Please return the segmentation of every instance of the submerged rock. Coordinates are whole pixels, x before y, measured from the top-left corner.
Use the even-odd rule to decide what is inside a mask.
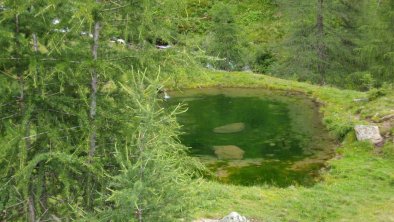
[[[243,159],[244,151],[240,148],[234,145],[228,145],[224,146],[214,146],[215,153],[219,159],[227,159],[227,160],[231,159],[236,160]]]
[[[218,221],[221,222],[249,222],[249,220],[245,219],[247,218],[241,215],[236,212],[231,212],[230,214]]]
[[[218,133],[234,133],[242,131],[245,129],[245,124],[241,122],[237,123],[228,124],[223,126],[217,127],[213,129],[213,132]]]
[[[358,125],[354,127],[356,134],[357,140],[360,141],[369,140],[373,143],[375,144],[379,144],[383,142],[383,139],[381,135],[380,134],[378,126],[372,126],[362,125]]]
[[[222,179],[223,178],[228,178],[229,176],[229,172],[227,168],[218,168],[216,171],[216,175],[217,177]]]
[[[322,166],[324,165],[325,160],[320,159],[316,159],[308,158],[303,160],[295,162],[293,165],[291,165],[290,169],[294,171],[300,171],[308,169],[311,169],[312,167],[319,166],[319,165]]]

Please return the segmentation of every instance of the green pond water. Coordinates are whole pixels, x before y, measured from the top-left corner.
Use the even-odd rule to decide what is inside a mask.
[[[171,99],[167,100],[168,105],[186,104],[188,111],[178,116],[178,121],[183,127],[182,143],[191,148],[189,154],[197,157],[213,172],[214,178],[221,182],[242,185],[257,185],[268,184],[283,187],[291,185],[312,185],[318,178],[318,173],[328,159],[332,158],[335,145],[322,124],[317,105],[309,99],[301,95],[291,95],[284,92],[258,89],[196,89],[179,92],[170,92]]]

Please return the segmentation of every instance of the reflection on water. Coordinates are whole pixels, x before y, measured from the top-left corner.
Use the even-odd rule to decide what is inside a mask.
[[[178,116],[178,120],[183,126],[185,134],[181,136],[181,140],[186,146],[191,147],[190,151],[191,155],[199,157],[214,173],[220,182],[245,185],[273,184],[279,186],[288,186],[294,184],[311,185],[315,180],[319,169],[323,166],[325,161],[333,156],[334,144],[322,125],[316,105],[304,96],[298,95],[287,95],[282,92],[275,92],[258,89],[203,89],[201,90],[187,90],[183,92],[171,92],[171,99],[166,102],[172,106],[182,102],[187,105],[188,111]]]

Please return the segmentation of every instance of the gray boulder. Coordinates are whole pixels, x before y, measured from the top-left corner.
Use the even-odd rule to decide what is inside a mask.
[[[375,144],[379,144],[383,142],[383,139],[381,135],[380,134],[378,126],[370,125],[357,125],[354,127],[356,134],[357,140],[360,141],[368,140]]]
[[[218,221],[221,222],[249,222],[249,220],[248,220],[243,216],[242,216],[236,212],[231,212],[230,214]]]

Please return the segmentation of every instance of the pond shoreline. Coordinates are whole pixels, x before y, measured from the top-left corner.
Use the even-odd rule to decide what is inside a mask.
[[[256,120],[263,116],[273,112],[284,112],[284,110],[280,111],[271,110],[281,104],[286,104],[286,109],[290,118],[291,122],[286,124],[291,124],[287,127],[292,133],[288,133],[284,142],[280,139],[281,142],[274,142],[279,135],[278,132],[273,134],[273,135],[262,140],[265,141],[272,141],[267,144],[269,145],[260,144],[257,139],[254,143],[247,145],[241,145],[241,149],[237,147],[237,149],[230,149],[235,151],[244,149],[252,146],[267,147],[263,149],[273,150],[276,152],[282,149],[286,152],[288,152],[285,144],[292,144],[294,143],[291,135],[295,136],[296,135],[306,138],[311,141],[306,144],[301,145],[302,153],[310,153],[311,156],[307,158],[305,157],[294,162],[294,167],[289,166],[288,173],[293,172],[286,176],[294,175],[299,175],[295,177],[291,176],[291,181],[298,181],[305,185],[311,186],[312,182],[301,182],[301,180],[305,181],[309,176],[305,177],[301,172],[308,172],[311,178],[313,177],[314,181],[318,180],[318,173],[323,168],[327,167],[326,161],[336,156],[335,154],[336,145],[333,140],[332,145],[328,145],[328,142],[321,142],[326,140],[324,134],[328,133],[321,123],[321,113],[319,112],[320,108],[316,102],[306,95],[299,93],[292,93],[290,94],[286,92],[261,88],[235,88],[237,87],[221,88],[210,87],[208,88],[185,89],[181,91],[166,91],[170,94],[171,98],[166,101],[170,103],[174,101],[183,101],[186,103],[199,103],[198,107],[193,106],[189,108],[194,112],[204,106],[209,100],[204,102],[194,101],[195,99],[200,100],[208,97],[221,96],[225,96],[226,100],[230,98],[236,99],[231,107],[235,108],[234,106],[239,99],[254,98],[259,99],[253,102],[253,108],[242,108],[243,111],[236,115],[239,119],[241,115],[249,115],[254,112],[258,112],[257,116],[254,117],[254,125],[256,125]],[[275,160],[277,154],[267,154],[267,157],[260,156],[246,157],[247,159],[252,158],[257,158],[256,161],[248,162],[248,164],[241,164],[242,160],[236,160],[241,163],[235,164],[229,164],[227,160],[218,160],[216,161],[223,162],[216,167],[215,160],[211,158],[201,157],[204,162],[210,166],[209,168],[217,171],[217,174],[222,182],[226,181],[231,182],[223,179],[228,177],[233,178],[235,174],[243,175],[236,172],[242,169],[247,169],[251,177],[252,175],[253,169],[260,169],[261,173],[258,175],[265,175],[270,172],[269,169],[277,171],[277,175],[273,177],[270,181],[279,179],[283,173],[279,173],[279,168],[271,168],[274,166],[278,166],[279,162],[273,162],[268,165],[264,159],[271,160],[271,159]],[[222,145],[239,145],[242,140],[242,135],[245,135],[245,132],[238,133],[241,137],[237,138],[238,142],[228,142],[224,144],[216,144],[223,146],[223,150],[226,146]],[[263,101],[272,101],[267,104],[274,102],[269,109],[262,107],[256,110],[255,106],[261,103]],[[226,109],[225,113],[215,116],[214,120],[210,120],[207,122],[216,122],[222,117],[220,116],[231,114],[232,110]],[[217,126],[228,124],[232,122],[236,122],[238,119],[234,119],[211,126],[214,132],[215,131],[214,127],[221,128]],[[239,183],[241,183],[245,185],[250,183],[253,184],[263,179],[259,176],[249,182],[244,181]],[[279,126],[280,128],[280,123],[270,123],[271,128],[269,129],[272,133],[272,130]],[[328,149],[328,147],[332,147],[329,152],[325,151],[318,151],[322,153],[318,155],[315,150],[319,147],[324,150]],[[285,183],[284,182],[276,183],[277,186],[289,186],[291,185],[290,181]],[[201,144],[201,141],[196,141],[190,144],[186,143],[186,145],[196,148],[194,144]],[[270,121],[274,120],[276,115],[266,117]],[[204,111],[202,112],[209,112],[214,109],[215,106]],[[207,115],[203,115],[198,118],[201,121]],[[263,158],[262,163],[256,162],[259,158]],[[201,133],[193,136],[193,142],[195,137],[199,137]],[[248,107],[247,103],[243,103],[242,107]],[[222,155],[232,156],[232,154],[223,153]],[[216,150],[216,155],[220,152],[225,152]],[[208,137],[215,137],[215,133]],[[281,168],[285,167],[286,165],[281,164]],[[240,131],[238,130],[230,133],[234,133]],[[201,115],[198,111],[196,114]],[[234,123],[227,126],[235,125]],[[299,128],[292,129],[297,126]],[[219,137],[227,137],[223,135]],[[227,146],[230,148],[235,146]],[[313,170],[309,167],[313,166]],[[190,130],[185,130],[190,133]],[[219,100],[214,103],[217,104]],[[243,122],[236,125],[243,124]],[[265,179],[262,181],[269,181]],[[197,131],[203,131],[202,129]],[[248,139],[246,140],[250,141],[252,140]],[[215,143],[212,140],[211,143]],[[214,146],[215,144],[209,146]],[[224,104],[222,105],[229,106]]]

